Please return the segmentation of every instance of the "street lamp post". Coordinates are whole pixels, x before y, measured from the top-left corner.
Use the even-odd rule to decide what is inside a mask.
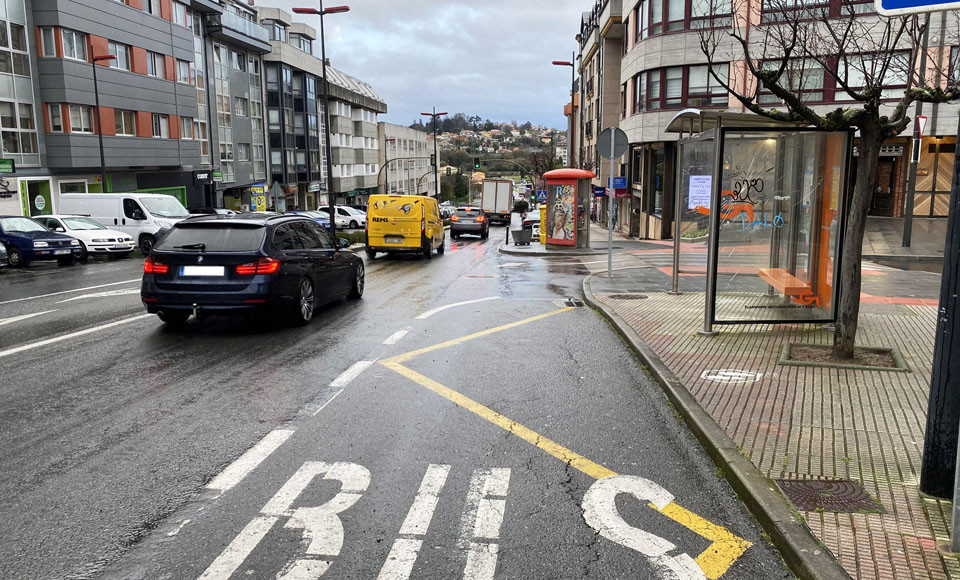
[[[389,173],[387,173],[384,191],[380,191],[380,179],[379,175],[383,172],[384,168],[388,166],[391,161],[388,157],[388,150],[387,143],[393,143],[395,149],[397,140],[396,138],[385,138],[384,143],[385,163],[379,170],[377,183],[378,193],[385,193],[389,191]]]
[[[335,200],[333,189],[331,136],[330,131],[329,86],[327,75],[327,62],[325,50],[324,16],[328,14],[344,13],[350,10],[349,6],[337,6],[323,9],[323,0],[318,0],[319,9],[309,8],[293,8],[293,12],[299,14],[313,14],[319,16],[320,24],[320,31],[323,85],[324,89],[324,107],[325,133],[326,143],[325,148],[327,163],[328,212],[330,216],[330,231],[332,236],[336,238],[336,224],[334,219],[336,215]]]
[[[113,55],[109,55],[95,56],[93,46],[91,43],[90,47],[91,59],[95,97],[96,113],[97,117],[96,121],[99,145],[101,180],[101,186],[104,193],[107,193],[107,184],[103,138],[102,118],[100,108],[98,87],[97,74],[97,62],[108,62],[117,58]]]
[[[439,198],[440,191],[439,176],[439,172],[438,133],[438,117],[449,114],[446,112],[436,113],[436,107],[433,107],[433,113],[421,113],[422,116],[430,116],[433,118],[434,128],[434,143],[435,147],[434,160],[434,165],[433,165],[435,176],[435,196]]]
[[[568,167],[575,167],[574,157],[573,140],[574,117],[576,108],[575,89],[576,84],[575,77],[575,52],[570,61],[551,61],[554,66],[568,66],[571,70],[571,88],[570,92],[571,98],[571,110],[568,134]]]

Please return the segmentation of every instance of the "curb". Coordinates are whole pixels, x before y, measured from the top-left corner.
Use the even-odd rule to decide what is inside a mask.
[[[944,255],[891,255],[877,254],[878,255],[863,254],[861,260],[893,262],[899,263],[922,262],[934,262],[943,263]]]
[[[532,251],[513,250],[506,247],[501,243],[498,247],[499,253],[507,255],[520,256],[543,257],[550,257],[554,256],[563,257],[577,257],[599,255],[605,255],[606,251],[600,252],[596,251],[582,252],[577,252],[561,250],[553,251],[541,250],[536,252]]]
[[[820,543],[799,516],[774,482],[769,479],[748,459],[741,454],[736,444],[706,411],[659,357],[619,315],[596,299],[591,290],[591,275],[583,280],[583,290],[585,302],[603,315],[614,327],[635,352],[661,387],[688,427],[716,464],[723,469],[728,482],[771,539],[792,571],[803,580],[851,580],[850,576],[842,567],[831,552]]]

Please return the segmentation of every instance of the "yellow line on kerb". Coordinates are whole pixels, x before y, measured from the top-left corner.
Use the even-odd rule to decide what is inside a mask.
[[[380,361],[381,365],[422,386],[533,445],[591,477],[598,479],[619,475],[613,471],[582,456],[573,451],[472,399],[401,364],[420,355],[463,343],[478,338],[547,318],[574,309],[566,308],[479,332],[432,346],[406,353]],[[725,528],[711,522],[672,502],[659,511],[652,503],[648,506],[713,543],[695,559],[707,578],[711,580],[718,580],[752,544],[730,532]]]

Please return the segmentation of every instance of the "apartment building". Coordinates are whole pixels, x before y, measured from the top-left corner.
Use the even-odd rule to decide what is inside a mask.
[[[331,192],[336,203],[364,203],[366,196],[375,191],[379,162],[379,143],[376,123],[378,114],[386,112],[386,104],[369,85],[329,66],[327,72],[330,90],[330,126],[333,175],[327,176],[323,94],[323,62],[312,53],[317,31],[305,24],[293,22],[290,13],[274,8],[259,8],[260,23],[268,30],[272,51],[263,58],[266,77],[267,132],[269,137],[269,178],[272,192],[278,189],[284,194],[277,202],[278,209],[298,207],[313,208],[328,204]]]
[[[394,194],[423,195],[436,196],[436,189],[434,171],[429,161],[434,151],[432,142],[427,133],[401,125],[379,122],[378,127],[379,140],[381,144],[379,162],[382,168],[380,182],[384,192]]]
[[[580,150],[586,160],[595,159],[596,133],[609,126],[619,126],[629,136],[630,152],[615,162],[615,173],[629,177],[630,199],[619,201],[617,226],[623,233],[646,238],[671,238],[674,207],[677,146],[677,135],[665,132],[668,122],[680,111],[687,108],[746,112],[742,106],[715,81],[700,47],[698,29],[711,19],[714,25],[724,25],[723,3],[716,3],[713,15],[704,11],[713,4],[670,0],[595,0],[592,10],[583,14],[580,25],[580,71],[584,80],[580,93],[584,107],[580,120]],[[923,105],[928,122],[921,148],[914,211],[915,216],[943,216],[947,214],[956,140],[958,104]],[[880,182],[870,214],[897,218],[905,213],[906,176],[910,161],[910,135],[906,134],[884,143],[880,169]],[[822,112],[846,104],[833,80],[821,70],[814,70],[805,81],[805,89],[818,96],[811,105]],[[957,62],[958,47],[930,46],[930,56]],[[713,64],[715,73],[723,79],[742,72],[743,63]],[[930,39],[952,37],[945,28],[951,20],[933,17]],[[829,0],[820,3],[839,16],[842,0]],[[861,14],[857,18],[872,18],[872,3],[858,3]],[[597,168],[605,183],[608,160]],[[605,198],[597,213],[606,221]],[[771,104],[773,95],[761,97]]]

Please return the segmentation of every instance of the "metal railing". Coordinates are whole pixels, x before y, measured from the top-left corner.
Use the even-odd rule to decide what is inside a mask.
[[[220,16],[222,26],[268,44],[270,40],[268,30],[262,26],[255,22],[250,21],[230,12],[225,11]]]

